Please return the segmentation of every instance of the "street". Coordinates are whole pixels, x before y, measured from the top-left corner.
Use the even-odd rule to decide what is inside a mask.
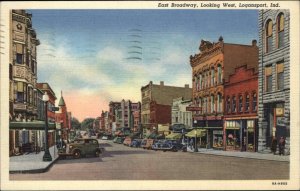
[[[109,141],[100,140],[101,146],[105,148],[104,152],[99,158],[91,157],[78,159],[68,158],[64,160],[59,160],[52,166],[48,172],[33,174],[10,174],[10,180],[262,180],[289,179],[289,162],[283,162],[231,157],[210,155],[204,154],[185,152],[164,152],[160,151],[146,150],[139,148],[132,148]]]

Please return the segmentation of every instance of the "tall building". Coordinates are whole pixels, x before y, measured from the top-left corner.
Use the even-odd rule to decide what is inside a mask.
[[[289,10],[259,10],[259,27],[259,83],[258,90],[259,104],[258,109],[259,121],[258,125],[259,125],[258,151],[269,151],[272,139],[276,137],[278,138],[282,136],[286,139],[286,148],[288,151],[290,144],[290,38],[289,40],[290,32],[290,15]]]
[[[218,144],[214,144],[215,139],[216,140],[221,143],[223,142],[224,102],[224,82],[227,81],[230,75],[234,74],[236,68],[247,64],[247,67],[254,68],[257,63],[258,56],[257,54],[258,48],[255,40],[252,41],[252,45],[247,45],[224,43],[223,39],[221,36],[218,42],[214,43],[208,41],[202,40],[199,47],[200,53],[190,57],[190,64],[192,68],[193,90],[193,105],[195,106],[193,109],[193,126],[202,129],[206,132],[206,136],[202,137],[200,146],[208,148],[214,148],[219,149]]]
[[[71,116],[68,115],[67,107],[63,97],[62,92],[61,91],[61,96],[58,104],[59,110],[55,113],[56,123],[60,124],[61,132],[61,136],[63,140],[69,140],[70,128],[70,124]]]
[[[191,99],[192,95],[192,90],[187,84],[183,87],[165,86],[162,80],[159,85],[153,84],[151,80],[147,85],[141,88],[142,99],[141,108],[141,121],[143,128],[144,134],[152,131],[157,129],[158,124],[171,124],[171,107],[174,99],[179,97],[183,97],[183,99]]]

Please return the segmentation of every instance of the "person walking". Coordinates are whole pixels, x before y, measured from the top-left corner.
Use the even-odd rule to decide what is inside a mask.
[[[281,136],[279,142],[279,155],[284,155],[285,144],[285,140],[284,137]]]
[[[275,136],[272,141],[271,148],[272,153],[275,155],[277,150],[277,146],[278,142],[277,144],[277,139]]]

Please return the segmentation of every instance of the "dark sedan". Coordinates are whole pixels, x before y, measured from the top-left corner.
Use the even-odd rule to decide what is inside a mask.
[[[152,150],[156,150],[171,151],[175,152],[179,150],[183,150],[183,151],[185,150],[185,146],[177,140],[159,140],[155,142],[152,146]]]
[[[142,139],[134,139],[130,144],[129,146],[132,147],[140,147],[141,145]]]

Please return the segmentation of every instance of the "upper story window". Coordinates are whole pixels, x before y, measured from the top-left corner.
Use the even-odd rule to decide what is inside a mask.
[[[211,70],[211,86],[214,86],[215,82],[215,78],[214,69],[213,67]]]
[[[9,79],[12,80],[13,80],[13,69],[11,68],[13,68],[11,64],[9,64]]]
[[[245,111],[248,112],[249,112],[250,108],[250,98],[249,94],[246,94],[245,107]]]
[[[31,69],[32,73],[35,73],[35,63],[32,59],[31,64]]]
[[[284,16],[282,13],[278,15],[277,20],[277,47],[280,48],[284,46]]]
[[[219,92],[218,94],[218,100],[217,105],[218,103],[217,108],[218,113],[219,112],[222,112],[222,96]]]
[[[222,69],[220,64],[218,67],[218,83],[221,84],[222,82]]]
[[[269,21],[267,22],[265,32],[266,30],[266,52],[271,52],[272,50],[272,46],[273,42],[272,37],[273,28],[273,24],[271,20],[267,20]]]
[[[284,88],[284,66],[283,62],[278,63],[276,64],[277,78],[277,90],[283,90]]]
[[[241,95],[239,95],[239,112],[243,112],[243,96]]]
[[[211,113],[215,112],[215,108],[214,95],[211,95]]]
[[[232,99],[232,112],[236,112],[236,96],[233,96]]]
[[[200,89],[203,89],[203,77],[201,73],[200,76]]]
[[[229,95],[226,100],[226,109],[227,113],[230,113],[231,111],[231,103]]]
[[[16,63],[19,64],[23,64],[23,54],[17,53],[16,54]]]
[[[267,92],[271,92],[272,90],[272,66],[268,66],[266,67],[265,68],[265,81],[266,85],[265,90]]]
[[[252,111],[256,111],[257,109],[257,94],[255,93],[253,93],[252,104]]]

